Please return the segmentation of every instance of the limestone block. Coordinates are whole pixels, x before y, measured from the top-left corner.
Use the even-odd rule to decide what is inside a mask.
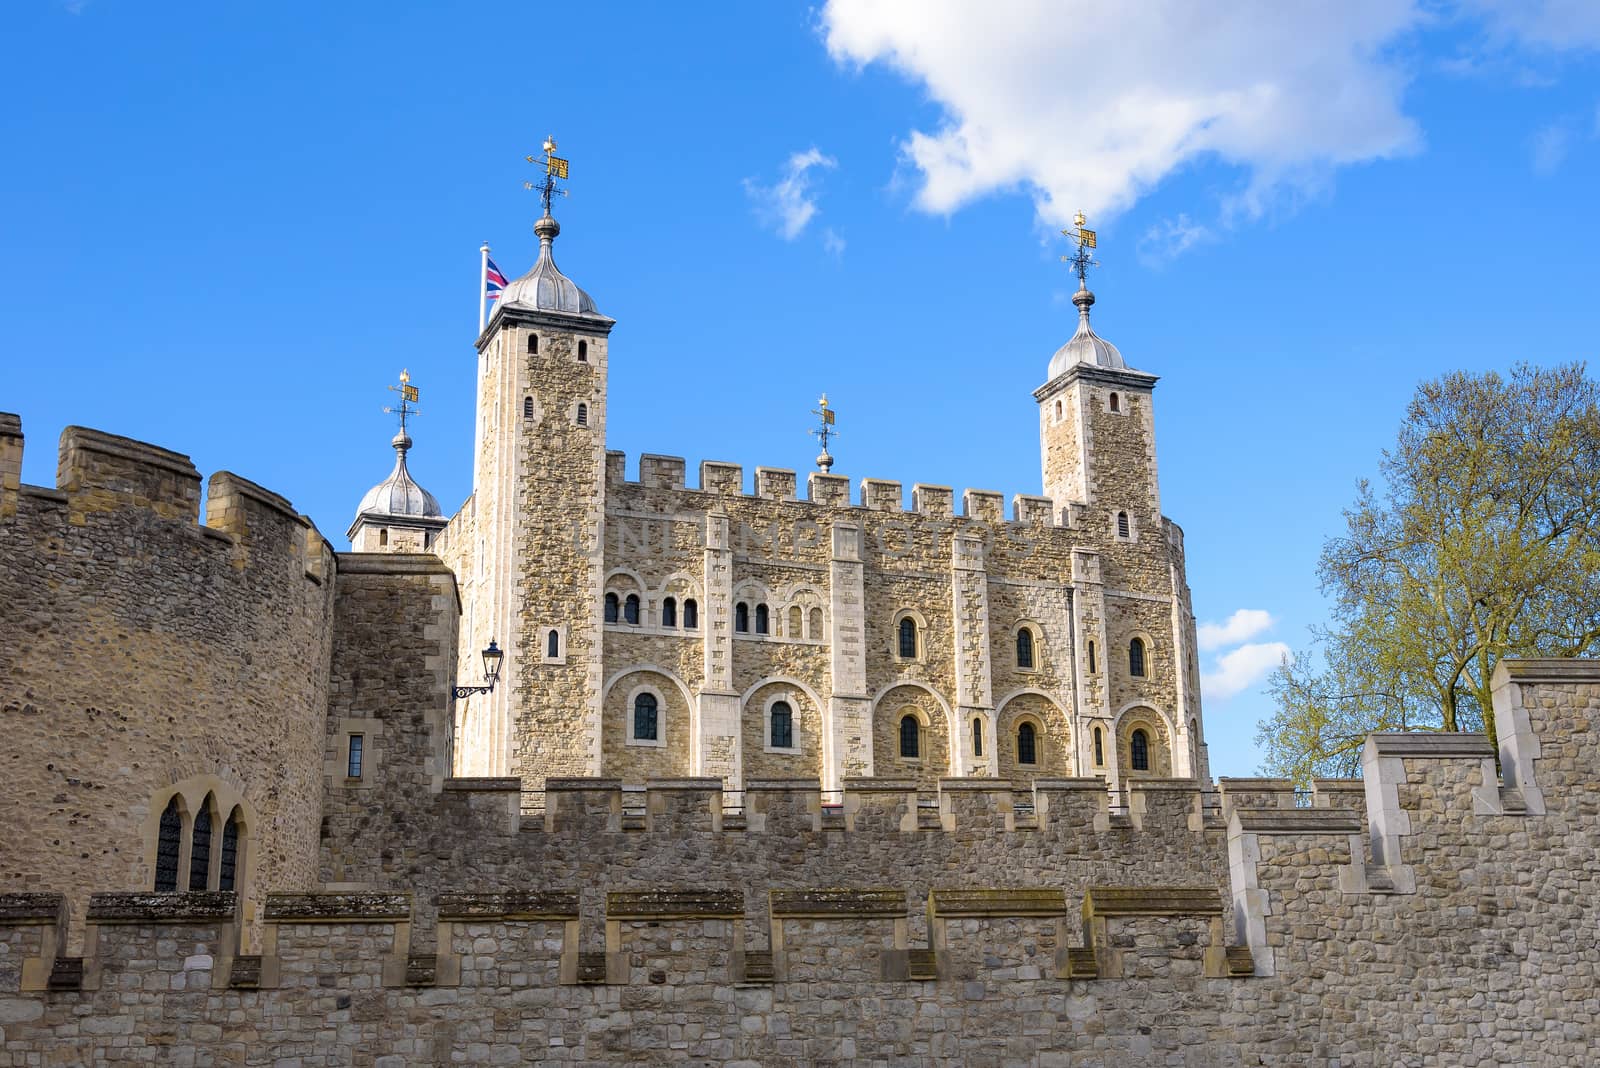
[[[963,516],[987,523],[998,525],[1004,522],[1003,494],[995,491],[968,489],[963,492]]]
[[[900,481],[864,478],[861,483],[861,505],[869,510],[880,511],[898,512],[902,510],[902,489]]]
[[[706,460],[700,464],[700,489],[705,492],[727,495],[740,495],[743,491],[742,465],[734,463]]]
[[[953,491],[951,487],[918,483],[912,486],[912,511],[930,517],[948,518],[953,515]]]
[[[686,461],[681,457],[650,454],[641,454],[640,459],[640,482],[647,487],[661,489],[682,489],[685,484],[685,475]]]
[[[767,499],[783,501],[791,501],[796,499],[796,475],[793,470],[764,467],[756,467],[755,475],[757,496]]]

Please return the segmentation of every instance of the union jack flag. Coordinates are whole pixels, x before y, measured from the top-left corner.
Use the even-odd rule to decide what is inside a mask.
[[[486,299],[491,300],[497,299],[508,280],[490,258],[487,262],[485,278],[485,293]]]

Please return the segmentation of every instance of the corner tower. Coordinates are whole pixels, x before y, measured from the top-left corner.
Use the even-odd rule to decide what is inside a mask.
[[[615,321],[598,313],[592,298],[557,269],[552,247],[562,228],[549,212],[555,176],[565,176],[548,161],[543,187],[545,214],[534,224],[541,251],[531,270],[505,287],[487,327],[478,339],[478,382],[474,493],[446,551],[462,581],[464,604],[457,677],[464,686],[480,682],[482,648],[495,639],[505,654],[495,690],[458,699],[456,712],[460,775],[519,776],[535,788],[548,777],[600,774],[601,605],[608,335]]]
[[[417,397],[417,389],[410,384],[408,372],[402,370],[399,385],[388,387],[402,396],[400,406],[384,409],[400,418],[399,430],[391,443],[396,452],[395,466],[388,477],[370,489],[361,501],[347,534],[354,552],[416,553],[433,551],[435,539],[448,523],[435,497],[420,486],[409,473],[406,456],[414,443],[407,430],[407,418],[414,412],[409,403]]]

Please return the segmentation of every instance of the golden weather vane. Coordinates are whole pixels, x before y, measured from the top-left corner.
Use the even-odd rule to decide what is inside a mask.
[[[543,160],[531,154],[525,157],[527,162],[537,165],[542,164],[545,168],[545,174],[542,180],[538,182],[524,181],[524,188],[531,190],[537,189],[540,193],[545,215],[550,215],[552,198],[556,195],[567,196],[567,191],[555,185],[556,179],[567,180],[569,173],[569,160],[556,156],[557,144],[552,134],[546,138],[542,147],[544,155]]]
[[[1060,232],[1076,242],[1077,250],[1073,255],[1061,257],[1062,261],[1070,264],[1080,278],[1080,288],[1087,289],[1086,281],[1087,269],[1101,265],[1091,257],[1090,250],[1097,248],[1097,235],[1095,231],[1085,228],[1086,216],[1081,210],[1074,214],[1074,227]]]
[[[829,471],[833,463],[833,459],[828,451],[828,440],[839,433],[836,426],[836,411],[829,406],[828,398],[824,392],[819,401],[819,409],[812,409],[812,414],[818,416],[820,424],[809,432],[820,440],[822,450],[816,461],[819,468],[825,472]]]
[[[400,405],[384,407],[385,414],[395,414],[399,416],[401,434],[405,432],[407,419],[409,415],[420,414],[418,410],[409,406],[419,400],[420,393],[418,388],[410,384],[410,377],[408,371],[403,369],[399,376],[399,386],[387,386],[390,391],[399,393],[401,397]]]

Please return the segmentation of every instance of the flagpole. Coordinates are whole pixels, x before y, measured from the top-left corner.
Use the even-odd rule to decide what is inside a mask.
[[[480,282],[478,289],[479,303],[479,336],[481,336],[486,324],[486,304],[487,270],[490,248],[486,241],[480,248],[481,257]]]

